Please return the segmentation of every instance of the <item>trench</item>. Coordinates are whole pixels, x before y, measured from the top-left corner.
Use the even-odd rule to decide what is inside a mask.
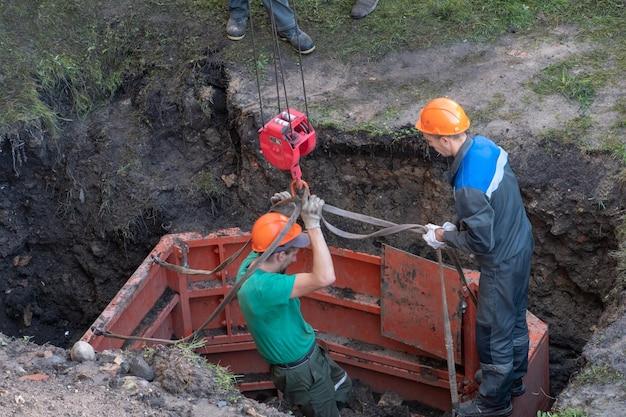
[[[83,120],[65,124],[61,138],[44,143],[33,143],[24,149],[28,158],[17,175],[9,142],[4,141],[0,155],[0,253],[5,260],[0,267],[0,331],[13,337],[32,336],[35,342],[67,347],[80,337],[164,233],[191,231],[205,233],[227,227],[245,227],[266,210],[269,196],[287,187],[288,178],[268,167],[257,150],[254,117],[231,104],[227,95],[228,72],[213,50],[205,58],[182,68],[183,76],[155,72],[127,81],[111,102]],[[536,240],[528,308],[550,326],[550,367],[552,396],[561,391],[579,364],[580,352],[612,302],[608,296],[616,285],[616,262],[609,254],[619,246],[615,234],[620,203],[611,191],[598,196],[597,190],[608,187],[599,173],[615,162],[605,155],[585,155],[569,147],[544,149],[539,145],[520,154],[511,153]],[[320,146],[300,165],[311,188],[332,205],[399,222],[442,222],[453,217],[451,193],[444,176],[449,162],[429,152],[418,138],[369,137],[363,133],[319,128]],[[348,244],[330,235],[329,244],[376,254],[383,242],[428,258],[432,254],[420,240],[406,235]],[[470,257],[463,257],[464,266],[475,267]],[[355,230],[355,225],[339,222],[337,226]]]

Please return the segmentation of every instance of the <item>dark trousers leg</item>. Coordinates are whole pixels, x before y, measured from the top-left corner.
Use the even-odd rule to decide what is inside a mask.
[[[297,367],[289,369],[284,369],[272,366],[272,379],[275,385],[284,395],[291,404],[297,406],[306,417],[339,417],[338,402],[346,402],[351,388],[351,381],[344,370],[340,367],[318,346],[308,361]]]
[[[526,251],[494,267],[481,267],[476,334],[482,373],[482,380],[479,391],[481,396],[493,406],[505,405],[510,400],[510,389],[516,373],[525,372],[527,365],[527,358],[521,358],[528,353],[528,336],[525,318],[530,261],[531,247]]]
[[[288,30],[293,29],[296,25],[295,15],[287,0],[273,0],[270,4],[270,0],[262,0],[268,14],[272,11],[275,19],[277,30],[280,32],[284,32]],[[229,0],[229,11],[231,16],[237,19],[240,19],[249,17],[249,5],[248,0]]]
[[[520,283],[516,297],[518,307],[513,335],[513,349],[514,347],[512,381],[522,378],[526,374],[528,366],[529,339],[526,315],[528,303],[528,291],[531,265],[532,249],[532,248],[519,257],[519,264],[516,270],[519,271],[518,279]]]
[[[276,24],[277,31],[284,32],[297,26],[294,13],[292,9],[289,5],[288,0],[273,0],[270,5],[270,0],[262,0],[268,12],[273,11],[274,16]]]
[[[231,16],[236,19],[240,19],[247,18],[249,14],[249,5],[248,0],[229,0],[229,11]]]

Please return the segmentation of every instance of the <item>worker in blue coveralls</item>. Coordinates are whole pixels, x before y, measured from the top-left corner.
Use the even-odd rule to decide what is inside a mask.
[[[477,345],[480,361],[481,381],[477,398],[461,404],[457,412],[460,417],[507,416],[512,414],[511,397],[520,396],[526,391],[522,379],[527,370],[529,342],[526,314],[533,242],[532,229],[523,204],[517,179],[509,164],[507,152],[486,137],[467,135],[470,121],[459,104],[447,98],[437,98],[426,104],[419,114],[416,127],[423,135],[429,146],[443,156],[453,158],[450,180],[454,190],[455,207],[458,220],[457,225],[447,222],[442,226],[428,224],[424,239],[431,247],[438,249],[447,246],[472,253],[480,266],[480,277],[476,331]]]
[[[252,229],[252,253],[242,262],[237,277],[238,281],[250,267],[257,268],[239,290],[238,299],[241,310],[259,353],[271,367],[272,380],[277,388],[291,404],[297,406],[306,417],[339,417],[339,408],[347,402],[352,384],[346,372],[329,357],[325,350],[317,344],[314,329],[304,320],[300,307],[300,297],[333,284],[336,279],[331,256],[320,227],[321,214],[324,201],[312,194],[303,204],[301,214],[307,233],[303,232],[300,225],[294,223],[272,254],[264,262],[258,263],[259,256],[264,253],[288,222],[287,216],[278,212],[268,213],[258,218]],[[296,260],[299,249],[311,245],[313,263],[311,272],[291,274],[284,272]],[[291,197],[289,191],[273,195],[271,202],[276,203]]]

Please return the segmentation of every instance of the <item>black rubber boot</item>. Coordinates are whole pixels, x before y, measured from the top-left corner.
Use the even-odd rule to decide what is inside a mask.
[[[507,404],[495,406],[488,403],[480,396],[473,400],[465,402],[460,405],[456,412],[456,416],[461,417],[506,417],[512,415],[512,405],[510,401]]]

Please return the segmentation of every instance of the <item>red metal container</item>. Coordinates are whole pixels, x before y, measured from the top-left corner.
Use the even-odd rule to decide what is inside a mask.
[[[450,399],[437,264],[386,245],[380,257],[338,248],[331,249],[337,279],[334,286],[300,298],[304,317],[317,330],[320,343],[325,344],[333,358],[343,366],[353,378],[361,379],[378,392],[395,391],[407,400],[415,400],[442,410],[450,409]],[[120,334],[172,339],[187,336],[200,326],[221,301],[233,283],[240,259],[214,277],[181,274],[162,268],[148,256],[92,326]],[[234,373],[248,375],[239,384],[241,391],[273,388],[268,376],[269,366],[259,357],[235,299],[205,330],[206,346],[200,350],[209,360],[230,368]],[[474,396],[477,386],[473,376],[479,365],[475,344],[476,308],[460,284],[455,269],[445,267],[444,275],[454,343],[459,393],[465,399]],[[210,270],[237,251],[249,236],[236,229],[227,229],[205,237],[195,234],[165,235],[152,252],[168,262],[181,265],[183,256],[175,243],[179,238],[189,246],[188,261],[191,268]],[[525,378],[526,394],[514,400],[514,417],[532,417],[549,406],[548,339],[547,325],[528,312],[530,336],[529,371]],[[98,350],[123,347],[138,348],[140,343],[125,343],[121,340],[97,336],[89,331],[82,337]],[[311,252],[303,249],[289,272],[308,270],[312,267]],[[471,286],[476,291],[479,276],[477,272],[466,271]]]

